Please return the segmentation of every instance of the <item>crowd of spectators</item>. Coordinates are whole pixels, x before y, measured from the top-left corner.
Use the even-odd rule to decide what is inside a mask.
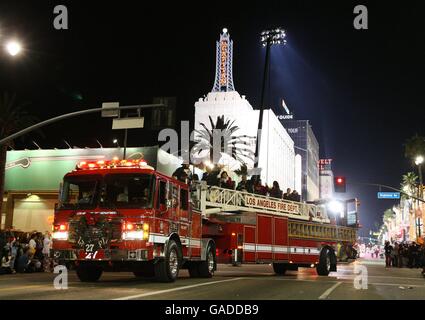
[[[424,270],[422,271],[423,275],[425,270],[425,245],[421,245],[415,242],[408,243],[406,242],[395,242],[392,244],[387,240],[384,247],[384,253],[385,257],[386,267],[394,267],[423,268]]]
[[[46,232],[44,235],[40,232],[26,233],[17,231],[7,230],[5,231],[0,231],[0,274],[21,273],[43,272],[44,271],[48,272],[51,271],[52,262],[49,257],[49,253],[51,248],[51,240],[50,233]]]
[[[214,166],[213,168],[207,167],[202,176],[201,181],[205,181],[208,186],[217,186],[222,188],[240,191],[281,199],[298,202],[301,202],[301,195],[295,190],[287,189],[286,194],[281,190],[278,182],[274,180],[272,187],[263,184],[259,176],[253,175],[249,180],[246,174],[241,174],[241,181],[236,185],[235,181],[233,181],[226,171],[222,170],[221,166]],[[199,181],[198,175],[192,174],[188,164],[183,164],[172,175],[175,179],[189,184],[193,181]]]

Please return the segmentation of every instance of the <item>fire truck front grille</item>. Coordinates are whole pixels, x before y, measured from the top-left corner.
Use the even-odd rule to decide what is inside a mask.
[[[121,235],[122,224],[120,220],[114,220],[110,221],[102,227],[94,226],[86,226],[82,228],[79,221],[71,221],[69,224],[69,242],[73,243],[77,243],[79,238],[91,239],[95,240],[104,238],[110,242],[115,242],[121,240],[122,233]]]

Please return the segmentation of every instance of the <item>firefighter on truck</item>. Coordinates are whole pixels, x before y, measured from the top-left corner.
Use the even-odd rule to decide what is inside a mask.
[[[340,228],[323,220],[323,213],[312,219],[311,215],[306,217],[249,207],[241,200],[232,209],[233,215],[222,204],[220,195],[224,192],[232,192],[241,199],[248,196],[242,192],[201,185],[193,192],[188,185],[161,173],[151,167],[143,160],[114,160],[108,161],[84,161],[79,163],[75,170],[66,174],[60,192],[60,200],[54,215],[52,257],[60,264],[73,265],[81,281],[97,281],[104,271],[122,271],[133,272],[136,277],[148,277],[163,282],[171,282],[177,278],[180,269],[188,269],[190,277],[212,277],[219,263],[272,263],[276,274],[283,274],[287,270],[295,270],[299,267],[316,267],[319,274],[326,275],[331,271],[336,271],[336,260],[335,249],[338,242],[352,242],[355,237],[355,228]],[[287,207],[305,208],[299,203],[289,203]],[[256,236],[256,228],[263,231]],[[270,227],[276,228],[271,233]]]

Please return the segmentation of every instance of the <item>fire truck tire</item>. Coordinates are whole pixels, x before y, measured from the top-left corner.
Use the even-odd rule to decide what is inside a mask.
[[[332,259],[331,256],[332,252],[327,248],[323,248],[320,255],[319,263],[316,267],[317,274],[321,276],[328,276],[330,272]]]
[[[168,243],[167,249],[165,253],[165,257],[162,259],[157,261],[154,266],[154,272],[156,281],[161,282],[172,282],[176,280],[179,272],[179,268],[181,263],[181,254],[179,248],[177,244],[174,240],[170,240]]]
[[[286,264],[282,263],[273,263],[273,268],[274,272],[278,275],[284,275],[286,273],[287,269],[287,268]]]
[[[78,265],[76,272],[79,279],[83,282],[96,282],[101,276],[103,272],[103,271],[101,267],[94,266],[80,265],[79,267]]]
[[[198,267],[198,271],[199,277],[206,278],[210,278],[214,275],[214,271],[216,267],[216,258],[215,249],[211,246],[209,246],[207,250],[206,259],[207,260],[199,262]]]

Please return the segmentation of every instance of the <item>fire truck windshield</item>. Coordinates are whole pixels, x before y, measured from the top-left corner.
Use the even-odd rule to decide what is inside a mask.
[[[154,180],[155,182],[154,176],[147,174],[106,174],[104,181],[104,187],[102,188],[100,204],[101,207],[110,208],[151,208],[153,200]]]
[[[88,176],[70,176],[65,178],[61,194],[61,199],[59,207],[61,209],[91,209],[95,207],[97,202],[98,194],[98,190],[101,179],[101,175],[92,175]]]

